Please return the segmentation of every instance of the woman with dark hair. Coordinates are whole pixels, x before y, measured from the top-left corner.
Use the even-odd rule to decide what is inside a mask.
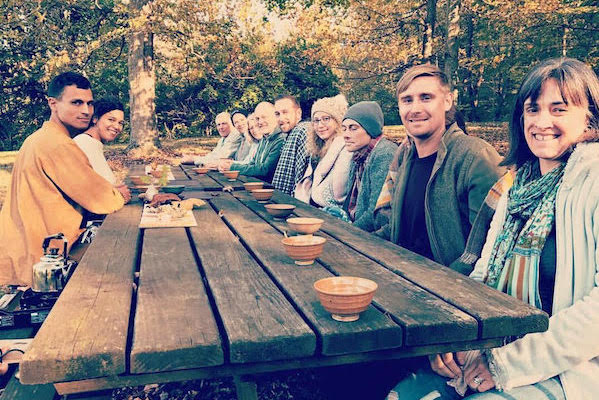
[[[503,164],[516,166],[514,185],[503,194],[497,205],[482,252],[471,277],[543,310],[549,314],[549,329],[545,332],[528,334],[503,346],[489,350],[451,353],[430,357],[431,369],[411,375],[398,384],[387,398],[416,399],[458,399],[468,390],[467,399],[594,399],[599,391],[599,266],[599,148],[599,80],[590,67],[574,59],[563,58],[546,60],[529,72],[519,90],[510,125],[510,150]]]
[[[76,136],[74,140],[81,149],[86,155],[95,172],[96,172],[115,186],[118,182],[107,162],[103,152],[103,145],[114,140],[122,132],[124,125],[124,107],[120,102],[108,99],[102,99],[94,102],[94,114],[91,121],[90,126],[85,132]]]

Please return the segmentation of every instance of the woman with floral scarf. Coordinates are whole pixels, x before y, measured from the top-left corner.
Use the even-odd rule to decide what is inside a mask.
[[[415,399],[460,399],[465,392],[468,399],[563,399],[572,400],[596,398],[599,388],[599,247],[599,142],[599,80],[590,67],[574,59],[563,58],[546,60],[534,68],[526,77],[519,91],[510,125],[510,150],[502,164],[516,166],[516,173],[513,185],[499,200],[482,252],[471,277],[543,310],[549,314],[549,329],[544,332],[528,334],[505,345],[491,350],[451,353],[430,357],[432,371],[421,371],[406,378],[389,394],[388,398]],[[447,378],[451,378],[450,386],[446,385]]]

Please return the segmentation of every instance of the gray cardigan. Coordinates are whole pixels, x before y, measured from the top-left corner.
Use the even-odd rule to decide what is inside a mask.
[[[394,154],[398,146],[394,143],[385,138],[382,138],[376,145],[367,159],[357,199],[354,225],[366,231],[371,232],[375,230],[374,217],[373,215],[375,206]],[[352,161],[347,190],[348,196],[343,206],[344,210],[347,211],[349,206],[349,196],[355,177],[355,163]]]
[[[425,212],[426,226],[434,259],[438,263],[448,266],[462,254],[473,222],[490,188],[506,170],[498,166],[501,158],[495,149],[482,139],[467,135],[454,123],[445,132],[440,143],[435,163],[425,191]],[[415,146],[410,138],[406,138],[399,147],[389,169],[389,175],[394,182],[391,203],[375,211],[376,234],[398,244],[402,209],[410,162],[415,153]]]

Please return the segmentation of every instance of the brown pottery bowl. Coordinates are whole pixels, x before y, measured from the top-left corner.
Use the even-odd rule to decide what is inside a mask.
[[[229,181],[233,181],[236,180],[239,174],[239,171],[235,170],[235,171],[228,170],[230,171],[223,171],[224,176],[228,178]]]
[[[291,218],[287,218],[287,222],[289,226],[293,231],[304,234],[311,234],[319,230],[322,225],[324,220],[318,218],[300,217],[295,217]]]
[[[359,319],[359,314],[367,309],[371,302],[378,285],[372,280],[356,277],[341,276],[321,279],[314,283],[314,287],[317,293],[323,307],[332,314],[332,318],[338,321],[349,322]]]
[[[281,219],[286,217],[291,214],[296,207],[294,205],[286,204],[268,204],[264,206],[267,212],[275,218]]]
[[[206,167],[197,167],[192,169],[196,174],[206,174],[210,169]]]
[[[251,191],[257,189],[262,189],[264,184],[263,182],[246,182],[245,184],[244,182],[244,187],[247,191]]]
[[[256,189],[251,191],[252,194],[257,201],[265,203],[272,197],[274,190],[275,189]]]
[[[326,241],[324,237],[309,235],[301,235],[297,236],[287,237],[281,240],[289,257],[293,259],[297,265],[309,265],[313,264],[314,260],[320,256],[323,250],[323,246]]]

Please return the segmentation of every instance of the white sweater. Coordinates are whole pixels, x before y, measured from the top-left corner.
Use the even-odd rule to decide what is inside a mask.
[[[102,142],[86,134],[79,134],[72,139],[86,155],[94,171],[103,177],[112,184],[116,185],[116,179],[113,172],[108,164],[103,152],[103,146]]]
[[[577,146],[565,168],[563,181],[557,193],[555,222],[556,230],[556,272],[552,315],[546,332],[529,334],[520,339],[491,351],[491,362],[496,368],[497,385],[505,390],[516,387],[535,383],[559,375],[567,400],[585,400],[599,397],[599,201],[599,143],[584,143]],[[499,201],[481,256],[470,276],[482,282],[488,273],[488,262],[493,245],[505,219],[507,203],[507,192]]]
[[[313,172],[310,162],[303,177],[297,184],[294,192],[296,198],[310,204],[310,199],[321,207],[333,205],[341,206],[347,195],[347,182],[351,166],[352,154],[345,149],[345,143],[342,136],[337,136],[333,140],[325,155],[319,162]]]

